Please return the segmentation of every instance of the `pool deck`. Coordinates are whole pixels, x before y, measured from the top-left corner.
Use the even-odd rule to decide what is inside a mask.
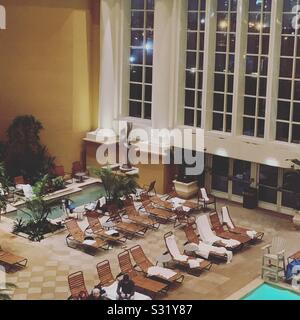
[[[176,288],[171,288],[167,296],[161,299],[188,300],[212,300],[239,299],[259,285],[258,279],[260,275],[262,247],[271,242],[272,236],[279,235],[287,239],[287,248],[286,257],[300,249],[300,233],[294,229],[291,219],[283,216],[274,215],[263,209],[250,210],[242,208],[239,204],[218,200],[218,209],[224,205],[229,205],[231,214],[237,225],[248,227],[265,232],[265,237],[263,241],[235,255],[231,264],[225,264],[213,265],[211,272],[205,272],[198,278],[185,273],[184,284]],[[70,273],[82,270],[84,273],[88,290],[98,283],[96,264],[106,259],[110,260],[113,274],[117,275],[119,271],[117,255],[124,250],[120,246],[116,246],[110,251],[99,251],[94,257],[81,251],[68,248],[65,243],[66,231],[46,239],[40,243],[34,243],[11,234],[5,227],[4,220],[0,225],[1,246],[5,249],[28,258],[29,262],[27,268],[16,273],[8,274],[7,281],[16,283],[18,287],[13,294],[13,299],[66,299],[69,295],[67,277]],[[126,243],[127,249],[139,243],[151,260],[155,262],[155,258],[166,251],[163,236],[168,231],[174,232],[181,251],[186,240],[184,233],[181,229],[174,230],[172,223],[171,225],[162,225],[158,231],[148,231],[144,237],[131,240]],[[87,227],[87,221],[82,221],[81,228]]]
[[[83,187],[93,184],[97,183],[101,183],[101,180],[96,178],[90,177],[84,181],[80,183],[73,182],[67,184],[65,189],[59,190],[47,195],[44,199],[47,200],[51,200],[76,193],[81,191]],[[18,196],[18,197],[17,201],[12,204],[9,204],[7,208],[7,213],[13,212],[17,210],[19,206],[21,206],[25,204],[25,198]],[[5,216],[5,214],[2,215]]]

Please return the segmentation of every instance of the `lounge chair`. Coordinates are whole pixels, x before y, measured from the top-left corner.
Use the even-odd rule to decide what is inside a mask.
[[[136,287],[141,290],[148,292],[151,296],[151,297],[155,297],[158,294],[166,294],[168,290],[169,285],[165,283],[164,283],[145,277],[142,273],[135,270],[130,258],[129,251],[124,251],[118,255],[118,259],[120,268],[122,274],[128,274],[133,282],[134,282]]]
[[[228,230],[225,230],[224,226],[221,222],[219,218],[218,212],[214,212],[209,214],[210,220],[212,227],[213,230],[216,234],[218,236],[225,239],[231,239],[239,241],[243,246],[248,245],[251,243],[252,239],[246,233],[242,234],[234,233]]]
[[[126,235],[127,239],[132,239],[136,236],[144,236],[146,232],[148,229],[148,227],[136,224],[137,223],[127,222],[123,222],[122,218],[119,213],[117,209],[110,208],[112,209],[109,210],[109,214],[110,218],[106,221],[109,222],[113,222],[114,224],[114,229],[118,230]]]
[[[136,224],[149,228],[157,230],[160,226],[160,223],[159,223],[154,220],[150,218],[145,215],[141,216],[138,210],[137,211],[134,205],[130,205],[132,206],[125,207],[125,213],[130,221],[131,221]]]
[[[164,209],[154,207],[150,200],[147,200],[142,202],[142,206],[143,208],[148,214],[156,219],[161,222],[166,223],[172,221],[176,218],[176,214],[175,213]]]
[[[145,194],[150,195],[152,193],[153,195],[153,192],[156,196],[156,188],[155,190],[156,181],[152,181],[149,185],[145,185],[144,184],[142,193],[147,193]]]
[[[183,227],[187,225],[188,224],[193,223],[195,218],[194,217],[189,215],[182,207],[178,207],[180,208],[176,208],[174,211],[176,215],[176,218],[174,224],[174,228]]]
[[[183,229],[186,235],[188,241],[185,245],[187,244],[192,245],[194,244],[196,246],[196,250],[193,249],[193,254],[200,257],[214,261],[217,260],[224,260],[228,262],[226,263],[230,263],[232,259],[233,255],[231,251],[226,250],[226,248],[222,247],[218,247],[207,244],[204,243],[196,233],[193,225],[192,224],[188,224]],[[188,254],[188,249],[187,252]]]
[[[65,182],[66,182],[72,179],[72,174],[70,173],[65,172],[64,166],[55,166],[53,170],[52,174],[57,177],[62,177]]]
[[[175,197],[170,200],[169,200],[172,204],[173,208],[184,207],[190,209],[190,211],[198,210],[200,209],[200,205],[199,202],[195,202],[188,200],[184,200],[178,197]]]
[[[199,275],[202,271],[206,270],[210,270],[212,263],[206,260],[185,255],[182,255],[179,250],[176,241],[174,234],[170,232],[166,234],[165,233],[164,238],[167,250],[172,259],[172,262],[187,269],[187,272],[193,275]]]
[[[182,274],[169,269],[156,266],[151,262],[145,254],[141,246],[137,245],[129,249],[136,264],[136,268],[137,266],[146,276],[151,277],[158,278],[159,280],[166,281],[172,283],[182,283],[184,279],[184,275],[182,275]]]
[[[72,178],[75,179],[76,179],[81,182],[86,179],[88,179],[89,173],[89,171],[84,169],[84,168],[80,161],[76,161],[72,163]],[[77,175],[80,175],[80,177],[79,179]]]
[[[105,261],[98,263],[96,267],[98,275],[100,282],[99,284],[103,290],[105,290],[106,294],[106,298],[110,300],[117,300],[118,298],[117,292],[118,282],[118,277],[116,278],[113,277],[109,261],[105,259]],[[134,299],[132,300],[151,300],[151,298],[145,295],[138,292],[137,291],[134,295]]]
[[[158,196],[156,195],[149,197],[148,201],[149,199],[153,204],[157,205],[157,206],[167,210],[173,210],[173,206],[171,202],[164,200]]]
[[[205,188],[201,188],[198,196],[199,198],[199,202],[202,202],[204,210],[207,210],[209,205],[213,205],[213,210],[216,211],[217,211],[216,206],[216,200],[215,196],[211,195],[208,195],[206,190]]]
[[[71,295],[68,299],[69,300],[78,300],[82,298],[82,297],[86,297],[86,299],[89,295],[88,291],[87,291],[84,279],[84,276],[82,271],[78,271],[78,272],[73,273],[68,276],[68,282]]]
[[[23,268],[27,267],[28,259],[11,253],[4,250],[0,247],[0,265],[2,265],[9,271],[16,269]]]
[[[231,239],[224,239],[218,236],[213,232],[209,223],[208,217],[206,215],[202,215],[196,219],[196,224],[198,233],[203,242],[207,244],[220,247],[224,247],[228,250],[233,251],[240,249],[242,245],[239,241]]]
[[[228,229],[233,233],[241,234],[245,234],[254,240],[262,240],[264,236],[264,233],[262,232],[257,232],[257,231],[242,227],[237,227],[234,223],[231,217],[229,210],[227,206],[223,206],[221,210],[221,214],[223,223],[227,225]]]
[[[108,250],[109,246],[107,242],[97,237],[94,239],[86,239],[86,237],[84,233],[80,227],[79,226],[76,220],[67,220],[65,224],[67,228],[69,233],[66,238],[66,242],[69,248],[77,248],[71,245],[72,242],[74,242],[82,247],[87,249],[91,249],[94,251],[101,249]]]
[[[91,212],[86,215],[89,225],[87,229],[85,230],[91,230],[94,236],[97,237],[101,238],[108,242],[115,243],[123,244],[125,243],[127,239],[125,235],[114,230],[106,230],[103,228],[99,219],[96,212]]]

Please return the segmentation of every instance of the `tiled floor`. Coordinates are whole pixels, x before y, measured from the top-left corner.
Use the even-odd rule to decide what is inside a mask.
[[[7,280],[14,283],[18,286],[13,295],[13,299],[66,299],[69,295],[67,280],[68,274],[80,270],[84,271],[88,290],[98,283],[95,265],[106,259],[110,260],[114,275],[119,273],[117,254],[122,251],[122,247],[115,247],[111,250],[99,252],[95,257],[81,251],[68,248],[65,241],[66,231],[46,239],[40,243],[33,243],[8,233],[0,222],[1,245],[4,249],[29,258],[28,267],[24,270],[8,275]],[[280,235],[286,238],[288,242],[288,254],[300,250],[300,233],[295,230],[291,221],[287,219],[270,215],[266,210],[246,210],[237,204],[229,203],[231,212],[237,225],[247,226],[265,232],[264,241],[242,252],[235,255],[232,263],[228,265],[224,264],[214,265],[210,272],[203,273],[199,278],[186,274],[184,284],[170,291],[166,299],[225,299],[252,281],[260,275],[261,257],[261,248],[272,239],[273,235]],[[136,244],[140,244],[148,256],[154,261],[156,257],[166,251],[162,235],[173,229],[173,225],[164,225],[157,231],[147,231],[145,238],[127,241],[128,248]],[[178,243],[182,249],[185,240],[184,231],[180,230],[174,230]],[[218,208],[226,202],[218,200]]]

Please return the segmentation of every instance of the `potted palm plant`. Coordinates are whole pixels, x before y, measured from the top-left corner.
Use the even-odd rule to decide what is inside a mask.
[[[106,204],[116,204],[120,206],[122,205],[122,201],[120,199],[125,196],[125,197],[131,194],[135,194],[138,187],[137,180],[136,182],[136,177],[117,174],[110,169],[104,168],[99,169],[95,169],[93,170],[96,176],[100,178],[104,187],[106,195]]]
[[[3,164],[1,162],[0,165],[0,215],[3,213],[5,213],[7,209],[7,202],[8,204],[7,198],[8,188],[9,184],[5,169]]]

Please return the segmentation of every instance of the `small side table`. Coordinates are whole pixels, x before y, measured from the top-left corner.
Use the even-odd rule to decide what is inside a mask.
[[[289,262],[287,263],[290,263],[296,260],[300,260],[300,251],[297,252],[289,257],[288,257],[287,261]]]
[[[86,174],[82,172],[78,172],[80,173],[76,173],[74,176],[76,179],[78,183],[82,183],[84,180],[84,176],[85,178]]]
[[[156,265],[159,263],[160,263],[164,266],[162,267],[167,267],[170,262],[172,262],[172,258],[170,254],[163,254],[159,256],[156,259],[157,262]]]

